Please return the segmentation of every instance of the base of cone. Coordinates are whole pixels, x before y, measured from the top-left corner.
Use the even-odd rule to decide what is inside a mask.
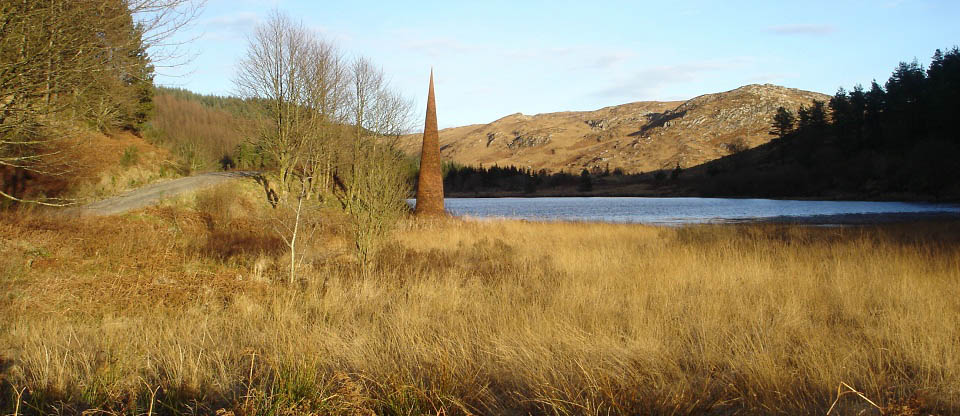
[[[449,215],[443,207],[429,207],[431,208],[419,209],[414,209],[414,215],[419,216],[445,216]]]
[[[414,212],[414,216],[416,217],[425,218],[430,217],[434,218],[443,217],[450,217],[450,214],[445,212],[438,213],[436,212]]]

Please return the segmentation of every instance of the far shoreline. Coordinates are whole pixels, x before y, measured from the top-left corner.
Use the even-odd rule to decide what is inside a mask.
[[[591,224],[662,227],[705,226],[742,226],[767,225],[827,227],[834,226],[878,226],[894,224],[919,223],[960,222],[960,213],[940,212],[919,213],[915,212],[895,213],[876,213],[834,214],[803,216],[781,216],[758,218],[718,218],[714,220],[699,222],[692,221],[656,222],[607,221],[587,219],[559,218],[529,218],[498,216],[480,216],[472,214],[457,215],[447,212],[451,217],[467,221],[495,222],[500,221],[509,222],[513,221],[549,224],[553,223],[564,224]]]
[[[620,193],[574,193],[566,192],[548,193],[498,192],[468,193],[459,192],[447,194],[443,198],[460,198],[464,199],[475,198],[491,199],[500,198],[523,198],[527,199],[548,198],[692,198],[715,199],[756,199],[785,201],[789,200],[802,201],[820,201],[829,202],[833,201],[856,202],[892,202],[915,203],[944,204],[960,204],[960,199],[956,198],[933,199],[914,194],[892,194],[876,196],[866,196],[859,194],[828,196],[775,196],[753,195],[717,196],[719,195],[706,196],[693,194],[675,193],[632,193],[628,192]]]

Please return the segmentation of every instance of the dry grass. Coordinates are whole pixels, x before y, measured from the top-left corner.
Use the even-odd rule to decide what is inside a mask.
[[[14,412],[16,392],[25,387],[20,413],[78,413],[87,409],[129,414],[166,413],[305,414],[825,414],[845,382],[890,414],[960,413],[960,298],[960,223],[838,228],[764,225],[667,228],[625,225],[442,221],[407,224],[377,256],[375,278],[360,280],[344,252],[347,243],[336,215],[323,215],[299,284],[284,284],[284,243],[265,230],[269,221],[258,204],[243,200],[230,202],[230,192],[214,190],[196,197],[195,209],[163,207],[119,218],[71,220],[9,214],[0,219],[0,403],[0,413]],[[878,413],[874,407],[852,393],[839,398],[832,414]]]
[[[50,161],[47,170],[56,174],[29,173],[27,181],[23,185],[23,197],[27,199],[46,197],[56,197],[83,203],[117,194],[165,178],[176,176],[180,173],[166,150],[151,145],[142,139],[128,132],[121,131],[106,135],[96,132],[73,131],[59,143],[62,147],[55,155],[55,161]],[[0,188],[4,185],[4,178],[0,174]]]

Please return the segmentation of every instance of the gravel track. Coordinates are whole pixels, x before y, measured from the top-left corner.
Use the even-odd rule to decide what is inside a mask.
[[[122,195],[116,196],[76,208],[70,209],[71,213],[83,216],[104,216],[117,215],[156,204],[165,199],[187,192],[197,190],[236,179],[252,178],[258,176],[261,172],[251,171],[237,171],[235,172],[217,172],[205,173],[187,177],[160,182],[141,187]]]

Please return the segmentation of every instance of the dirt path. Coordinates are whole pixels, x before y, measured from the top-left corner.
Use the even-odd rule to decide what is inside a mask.
[[[250,171],[240,171],[236,172],[212,172],[156,183],[139,188],[122,195],[103,200],[70,210],[72,214],[84,216],[106,216],[120,214],[152,205],[164,199],[186,192],[200,189],[235,179],[250,178],[257,176],[260,172]]]

